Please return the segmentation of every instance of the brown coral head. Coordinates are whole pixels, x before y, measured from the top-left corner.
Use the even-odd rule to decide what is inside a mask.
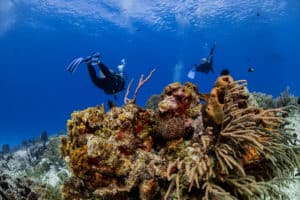
[[[225,75],[218,77],[218,78],[215,83],[215,87],[224,87],[228,85],[229,84],[234,82],[233,78],[229,75]]]
[[[173,91],[172,96],[174,96],[178,102],[180,102],[182,104],[190,104],[194,97],[196,97],[196,102],[198,99],[198,92],[197,87],[192,84],[188,82],[184,84],[186,85],[182,85]]]
[[[158,105],[159,111],[162,113],[164,113],[168,111],[174,111],[179,107],[178,103],[175,98],[176,97],[170,96],[168,96],[164,98],[165,99],[161,101]]]
[[[171,96],[173,93],[175,91],[182,87],[182,86],[179,82],[176,82],[172,83],[165,87],[164,92],[163,90],[163,95]]]
[[[199,93],[198,87],[194,84],[190,82],[186,82],[184,85],[185,87],[192,91],[196,94],[200,94]]]
[[[182,102],[183,99],[186,98],[187,94],[186,92],[186,88],[179,83],[180,82],[174,82],[176,83],[169,84],[165,89],[162,96],[163,100],[166,96],[172,96],[177,100],[175,101]]]
[[[222,104],[223,106],[224,102],[224,95],[225,95],[224,91],[225,93],[224,89],[216,87],[212,89],[211,92],[210,99],[214,99],[218,104]]]
[[[183,137],[185,133],[185,122],[182,118],[178,117],[172,117],[174,118],[163,119],[159,120],[155,130],[157,135],[167,140],[177,139]]]
[[[216,87],[212,89],[210,97],[208,100],[207,104],[205,106],[205,111],[211,118],[216,124],[221,124],[223,120],[224,112],[223,113],[224,103],[224,90]]]
[[[211,101],[210,103],[205,106],[205,111],[208,115],[215,123],[219,125],[223,122],[224,114],[223,109],[223,105],[218,104],[215,102]]]
[[[229,84],[234,82],[233,78],[229,75],[225,75],[221,76],[216,80],[214,88],[213,88],[205,106],[205,111],[215,124],[221,124],[223,120],[224,116],[224,110],[223,112],[224,105],[225,87]]]
[[[184,84],[186,85],[182,85],[178,82],[177,82],[170,84],[166,87],[161,95],[162,99],[158,106],[161,113],[164,113],[170,111],[176,114],[183,114],[192,104],[194,105],[198,103],[199,99],[198,94],[199,96],[199,93],[197,87],[191,83],[188,82]]]

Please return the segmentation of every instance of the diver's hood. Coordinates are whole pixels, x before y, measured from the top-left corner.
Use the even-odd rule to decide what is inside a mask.
[[[207,58],[202,58],[201,61],[202,64],[207,62]]]

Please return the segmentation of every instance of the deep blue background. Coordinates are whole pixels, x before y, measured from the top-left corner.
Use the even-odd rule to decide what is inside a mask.
[[[201,57],[207,56],[213,42],[217,43],[214,65],[216,73],[207,75],[197,73],[195,80],[188,80],[197,84],[201,92],[208,93],[212,87],[215,80],[223,68],[228,68],[235,79],[247,79],[250,91],[264,92],[277,97],[288,85],[292,94],[299,96],[300,92],[299,70],[300,66],[300,6],[298,1],[287,1],[283,16],[277,16],[276,12],[265,12],[258,9],[260,16],[255,12],[245,20],[232,22],[219,16],[211,20],[202,27],[190,26],[180,27],[172,21],[168,24],[171,28],[165,29],[156,29],[144,23],[136,22],[131,30],[106,22],[97,23],[97,20],[87,20],[66,15],[47,15],[36,12],[24,3],[15,4],[16,21],[12,27],[0,36],[0,89],[1,93],[0,106],[0,146],[4,143],[17,144],[24,139],[38,136],[44,130],[53,134],[65,129],[65,125],[72,111],[105,103],[113,97],[107,96],[90,82],[85,64],[81,66],[72,76],[65,71],[66,67],[73,58],[80,56],[86,56],[97,50],[101,53],[101,60],[107,65],[115,69],[123,57],[127,62],[125,70],[129,79],[134,78],[134,89],[141,73],[147,75],[153,67],[157,69],[150,81],[146,83],[139,93],[137,99],[137,104],[143,106],[152,94],[159,94],[167,84],[175,81],[173,77],[175,65],[181,63],[183,67],[179,74],[182,76],[177,80],[183,82],[188,81],[186,75],[192,65],[200,61]],[[118,96],[118,105],[122,105],[124,92]],[[247,73],[248,67],[255,67],[255,73]],[[77,27],[73,24],[77,21],[84,26]]]

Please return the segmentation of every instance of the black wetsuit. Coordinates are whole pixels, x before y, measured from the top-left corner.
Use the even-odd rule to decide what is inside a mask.
[[[215,47],[215,45],[211,48],[209,56],[207,59],[207,61],[198,65],[195,65],[195,67],[196,71],[201,72],[208,74],[210,71],[214,72],[214,70],[212,66],[213,66],[213,58]]]
[[[104,75],[106,77],[101,78],[97,76],[96,71],[94,67],[91,63],[88,63],[88,69],[92,82],[98,87],[102,89],[103,89],[106,94],[116,94],[121,91],[125,88],[125,81],[122,75],[111,72],[103,63],[99,62],[97,64],[99,68]]]

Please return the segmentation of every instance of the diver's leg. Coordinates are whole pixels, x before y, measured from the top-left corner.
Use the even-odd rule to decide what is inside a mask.
[[[214,73],[213,62],[214,56],[214,52],[216,45],[216,43],[214,43],[211,49],[209,57],[209,63],[210,67],[209,65],[210,71]]]
[[[101,86],[98,86],[100,78],[97,77],[97,75],[96,71],[91,63],[89,63],[87,64],[88,68],[88,71],[91,79],[93,83],[99,87]]]
[[[97,64],[99,67],[101,71],[104,75],[106,77],[111,77],[113,75],[111,71],[109,71],[109,70],[102,62],[98,62]]]
[[[209,62],[207,63],[209,71],[213,72],[214,74],[213,61],[214,56],[212,55],[210,55],[209,58]]]
[[[93,83],[99,88],[103,89],[105,86],[105,79],[97,77],[97,75],[96,71],[91,63],[86,64],[88,65],[88,69],[90,77]]]
[[[216,43],[214,43],[210,51],[210,54],[208,55],[213,56],[216,45]]]
[[[212,66],[213,66],[213,61],[215,48],[216,46],[216,42],[215,42],[212,47],[210,51],[209,58],[208,58],[210,66],[210,71],[214,72],[214,70]]]
[[[211,66],[210,70],[213,74],[214,73],[213,62],[213,60],[211,60]]]

